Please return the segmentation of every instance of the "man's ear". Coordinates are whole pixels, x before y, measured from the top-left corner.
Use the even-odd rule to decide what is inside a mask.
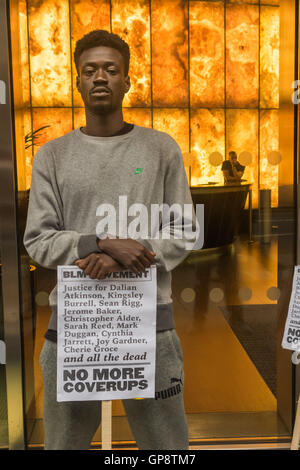
[[[125,78],[125,94],[129,92],[127,91],[129,91],[131,86],[130,77],[128,76],[126,77]]]

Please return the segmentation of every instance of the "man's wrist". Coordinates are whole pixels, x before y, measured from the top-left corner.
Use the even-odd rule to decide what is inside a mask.
[[[101,252],[105,252],[109,242],[110,242],[110,238],[108,237],[102,239],[101,238],[97,238],[97,245],[99,249]]]
[[[105,232],[101,232],[97,237],[97,245],[100,251],[105,251],[105,246],[107,245],[107,241],[111,239],[112,238],[114,238],[113,235],[111,235]]]
[[[100,252],[104,252],[103,241],[105,240],[99,239],[97,236],[97,245],[100,251]]]
[[[79,236],[77,248],[78,252],[78,258],[81,259],[85,258],[85,257],[94,252],[97,252],[98,250],[97,237],[95,241],[95,234],[82,234]]]

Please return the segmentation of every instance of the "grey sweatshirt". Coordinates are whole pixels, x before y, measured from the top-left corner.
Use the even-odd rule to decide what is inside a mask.
[[[97,243],[98,228],[97,223],[101,221],[98,208],[102,203],[111,204],[116,210],[118,222],[126,216],[128,224],[134,219],[121,209],[119,196],[126,196],[127,208],[136,203],[143,203],[148,210],[149,236],[134,237],[146,247],[156,253],[157,277],[157,331],[174,328],[171,286],[171,271],[188,255],[190,247],[196,240],[195,230],[197,223],[193,208],[191,218],[185,217],[185,231],[182,230],[183,222],[180,212],[171,213],[171,223],[166,225],[161,216],[157,234],[151,233],[151,205],[156,204],[179,204],[183,212],[184,204],[193,205],[180,150],[176,142],[166,133],[135,125],[131,131],[125,134],[111,137],[94,137],[83,134],[79,128],[42,146],[34,158],[27,222],[24,238],[24,244],[31,258],[43,267],[54,269],[59,265],[73,265],[77,259],[82,258],[93,252],[100,252]],[[55,287],[50,294],[49,302],[53,312],[49,325],[50,329],[56,329],[57,292]],[[113,234],[110,226],[107,231],[112,235],[122,236],[117,223]],[[170,236],[164,240],[162,237],[168,232]]]

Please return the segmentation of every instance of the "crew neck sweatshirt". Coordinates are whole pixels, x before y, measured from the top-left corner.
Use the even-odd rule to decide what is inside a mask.
[[[57,320],[56,322],[57,314],[57,309],[54,307],[52,307],[53,314],[52,316],[52,320],[49,325],[51,328],[48,328],[44,336],[46,340],[47,339],[53,342],[57,343],[57,330],[55,329],[50,329],[53,327],[56,328],[57,326]],[[108,137],[114,136],[121,135],[125,134],[129,132],[133,129],[134,125],[130,123],[124,122],[124,124],[122,128]],[[85,134],[82,127],[80,127],[80,131]]]
[[[79,128],[40,147],[34,159],[27,220],[24,238],[24,244],[28,253],[35,262],[44,267],[56,270],[58,265],[75,265],[75,260],[85,257],[93,252],[100,252],[97,243],[97,225],[101,219],[99,209],[104,204],[109,204],[116,210],[117,222],[114,231],[109,226],[108,232],[112,235],[128,238],[122,231],[127,229],[137,213],[129,212],[140,204],[147,210],[148,222],[148,235],[142,230],[141,236],[135,237],[137,241],[156,253],[157,279],[157,331],[175,328],[171,286],[171,272],[189,253],[192,244],[196,242],[196,231],[197,223],[180,149],[174,139],[167,134],[156,130],[134,125],[131,131],[124,134],[107,137],[97,137],[86,135]],[[154,237],[151,231],[151,208],[155,205],[162,207],[163,203],[169,207],[176,203],[177,210],[170,212],[171,222],[166,225],[161,217],[157,232]],[[57,330],[57,285],[51,292],[49,298],[52,314],[48,328],[52,330]],[[186,204],[191,208],[190,219],[185,212],[184,227],[182,215]]]
[[[113,136],[122,135],[129,132],[133,129],[134,125],[126,122],[124,122],[123,127],[121,129],[110,136],[107,137],[109,137]],[[85,132],[83,132],[83,127],[80,127],[80,131],[85,134]]]

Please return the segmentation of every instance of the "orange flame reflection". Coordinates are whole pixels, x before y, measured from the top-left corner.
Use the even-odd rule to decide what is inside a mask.
[[[149,0],[114,0],[112,3],[112,29],[114,33],[119,35],[129,44],[131,57],[129,74],[131,81],[131,88],[129,92],[125,97],[123,104],[126,107],[133,107],[137,106],[146,107],[151,106],[151,70],[150,47],[150,31]]]
[[[30,54],[32,106],[39,106],[52,107],[59,106],[71,106],[72,102],[71,95],[71,76],[69,14],[69,4],[68,0],[49,0],[42,2],[39,0],[28,0],[29,16],[29,30],[30,40],[29,42]]]
[[[128,42],[131,50],[130,74],[132,86],[124,101],[123,113],[125,121],[167,132],[178,142],[183,154],[194,155],[191,184],[196,185],[210,181],[223,182],[221,166],[213,166],[208,158],[215,151],[228,158],[228,150],[247,151],[252,154],[252,164],[247,166],[244,177],[253,184],[253,202],[255,208],[258,198],[258,187],[272,189],[272,206],[278,202],[278,168],[268,162],[268,152],[278,149],[279,68],[279,15],[278,0],[266,0],[259,6],[257,0],[201,1],[167,0],[28,0],[28,33],[26,0],[19,0],[20,35],[24,112],[24,134],[45,125],[52,126],[44,131],[39,144],[65,133],[86,123],[82,100],[76,88],[76,71],[72,56],[76,41],[92,29],[112,30]],[[30,185],[33,149],[28,149],[22,158],[26,160],[26,187]],[[31,112],[34,120],[31,127]],[[31,73],[29,82],[29,65]]]
[[[81,97],[76,87],[76,82],[77,70],[73,59],[73,55],[77,40],[78,40],[90,31],[97,29],[101,29],[110,30],[110,5],[109,0],[70,0],[71,33],[72,57],[73,65],[72,69],[73,91],[73,102],[74,106],[82,106],[83,104]]]
[[[191,106],[212,107],[223,106],[224,102],[224,5],[221,3],[192,1],[190,4],[189,16],[190,28],[190,94]]]
[[[152,69],[153,91],[153,104],[157,107],[169,106],[178,107],[188,107],[188,12],[187,8],[188,2],[181,0],[152,0],[152,16],[151,20],[152,28]]]

